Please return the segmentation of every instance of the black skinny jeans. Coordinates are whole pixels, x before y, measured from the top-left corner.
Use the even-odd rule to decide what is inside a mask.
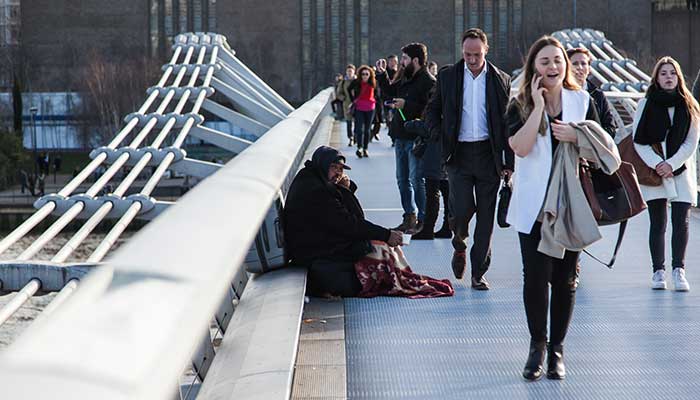
[[[368,111],[364,111],[354,110],[355,136],[355,141],[358,149],[367,149],[369,141],[370,135],[370,131],[371,123],[373,118],[374,112],[373,110]]]
[[[536,221],[530,234],[519,233],[520,244],[522,256],[524,280],[523,296],[528,325],[532,341],[541,343],[547,341],[547,316],[549,308],[550,321],[549,338],[551,344],[556,345],[563,344],[572,316],[575,300],[575,289],[574,282],[577,262],[580,252],[566,251],[563,259],[557,259],[546,255],[536,250],[541,239],[540,229],[542,224]],[[551,302],[550,299],[550,282],[551,284]]]
[[[654,271],[665,269],[665,236],[667,224],[667,199],[657,199],[648,201],[647,202],[650,220],[649,245],[652,261],[652,266]],[[672,226],[672,236],[671,240],[672,256],[672,268],[684,268],[685,255],[689,236],[689,227],[690,203],[680,202],[671,202]]]

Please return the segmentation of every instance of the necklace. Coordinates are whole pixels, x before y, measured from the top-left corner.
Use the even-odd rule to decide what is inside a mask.
[[[561,101],[560,101],[556,104],[546,103],[546,110],[548,115],[552,117],[554,117],[558,115],[562,112],[561,105]]]

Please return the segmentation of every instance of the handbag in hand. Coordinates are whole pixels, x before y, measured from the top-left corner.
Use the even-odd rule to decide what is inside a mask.
[[[591,168],[586,162],[579,163],[579,179],[583,190],[598,225],[602,226],[620,223],[618,237],[612,259],[608,264],[591,255],[586,249],[584,252],[607,267],[612,268],[624,235],[628,219],[642,212],[647,206],[642,196],[636,176],[634,167],[629,163],[623,161],[617,171],[609,175],[598,169]]]
[[[503,183],[499,192],[499,199],[497,207],[497,220],[498,226],[502,228],[506,228],[510,227],[510,224],[506,222],[507,218],[507,214],[512,192],[509,175],[504,175]]]
[[[636,173],[637,177],[639,183],[648,186],[660,186],[662,183],[662,179],[653,168],[650,168],[641,158],[634,147],[634,143],[631,133],[618,144],[618,149],[622,160],[632,164]],[[657,154],[661,154],[657,146],[651,146]]]

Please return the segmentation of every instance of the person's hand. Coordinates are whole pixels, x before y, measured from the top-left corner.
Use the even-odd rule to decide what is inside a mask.
[[[662,177],[665,178],[669,178],[673,177],[673,170],[670,164],[664,161],[663,161],[656,165],[655,169],[657,174]]]
[[[547,91],[547,89],[543,87],[539,87],[543,76],[535,76],[531,82],[531,96],[533,100],[535,108],[539,108],[544,109],[545,104],[544,95]]]
[[[403,235],[401,231],[394,230],[391,230],[389,239],[387,243],[389,246],[394,247],[402,244],[404,242],[402,241]]]
[[[348,176],[348,175],[343,174],[343,175],[339,177],[337,182],[335,183],[338,185],[346,188],[347,189],[351,188],[350,187],[350,180]]]
[[[382,73],[386,72],[387,66],[387,60],[382,58],[383,59],[379,59],[375,62],[376,72],[378,73]]]
[[[556,119],[551,125],[551,129],[553,136],[561,142],[568,142],[576,144],[577,142],[577,135],[575,129],[570,125],[562,122]]]
[[[402,109],[404,108],[406,102],[405,99],[401,98],[394,98],[393,101],[394,101],[393,106],[393,108]]]

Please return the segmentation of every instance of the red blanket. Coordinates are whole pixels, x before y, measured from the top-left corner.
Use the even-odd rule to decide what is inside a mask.
[[[409,266],[400,247],[390,248],[385,242],[377,241],[372,241],[373,251],[355,263],[356,274],[362,285],[362,289],[357,297],[396,296],[415,298],[423,298],[449,296],[454,295],[454,290],[448,278],[440,280],[414,273]]]

